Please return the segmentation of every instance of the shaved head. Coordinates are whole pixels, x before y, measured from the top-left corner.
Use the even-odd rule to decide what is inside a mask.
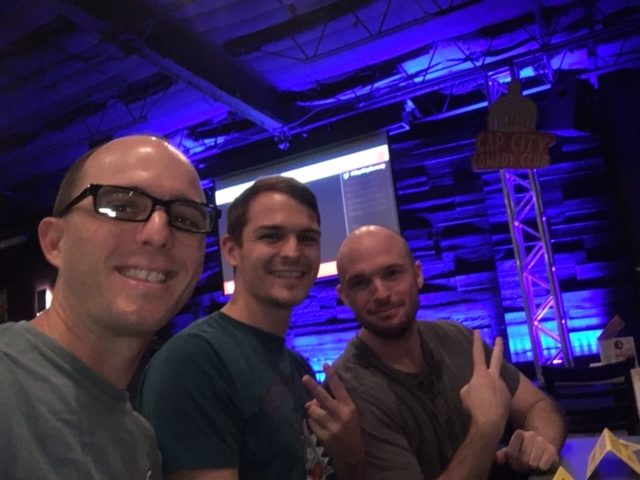
[[[95,147],[84,154],[71,165],[65,174],[57,193],[53,209],[53,216],[59,216],[62,210],[81,189],[87,186],[84,177],[86,164],[93,162],[95,158],[107,158],[130,154],[136,150],[142,152],[146,151],[151,152],[162,149],[169,151],[189,169],[193,172],[194,176],[198,178],[197,172],[186,157],[177,149],[161,137],[150,135],[131,135],[115,139]],[[204,194],[202,194],[197,201],[204,201]]]
[[[394,340],[402,338],[415,327],[419,296],[419,291],[423,284],[423,277],[420,263],[414,260],[408,245],[402,236],[389,228],[373,225],[366,225],[355,229],[344,241],[339,250],[337,261],[340,282],[337,288],[340,297],[353,311],[362,328],[359,334],[362,339]]]
[[[348,257],[355,251],[362,251],[373,242],[381,241],[390,246],[395,244],[404,254],[406,260],[413,263],[414,259],[410,249],[404,238],[397,232],[386,227],[377,225],[363,225],[355,229],[348,235],[339,248],[337,256],[337,270],[341,281],[344,281],[343,275],[346,271],[348,263]]]

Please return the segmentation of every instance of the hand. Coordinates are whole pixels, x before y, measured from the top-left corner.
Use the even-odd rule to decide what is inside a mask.
[[[334,396],[330,394],[311,377],[306,374],[301,381],[314,398],[305,405],[309,419],[309,424],[314,432],[322,442],[328,455],[333,459],[344,464],[358,464],[364,462],[364,444],[362,438],[357,414],[355,406],[336,372],[326,363],[323,367],[330,389]]]
[[[537,470],[546,471],[559,462],[559,457],[556,448],[537,433],[532,431],[527,431],[519,429],[515,431],[510,440],[508,445],[500,450],[496,454],[496,462],[501,465],[507,462],[514,470],[519,471]]]
[[[463,405],[471,416],[472,426],[479,428],[484,432],[495,435],[497,440],[503,432],[509,412],[511,398],[508,390],[500,375],[503,352],[503,343],[501,338],[497,336],[488,369],[486,365],[485,353],[479,331],[473,331],[473,372],[470,381],[461,389],[460,394]]]

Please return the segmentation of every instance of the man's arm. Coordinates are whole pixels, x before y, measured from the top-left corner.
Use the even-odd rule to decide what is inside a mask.
[[[516,429],[507,446],[496,453],[496,461],[501,464],[507,462],[517,471],[538,470],[546,471],[559,462],[559,453],[567,434],[565,421],[556,403],[532,384],[533,383],[520,373],[519,384],[511,402],[510,413],[510,421]]]
[[[192,470],[177,472],[166,476],[166,480],[238,480],[238,473],[237,469],[207,469],[203,470]]]
[[[355,406],[336,372],[327,365],[323,365],[329,387],[334,396],[330,394],[312,378],[308,375],[303,376],[303,384],[315,398],[306,404],[306,409],[309,416],[309,426],[322,442],[327,454],[331,457],[333,466],[341,480],[365,480],[365,450]]]
[[[493,461],[496,447],[505,426],[509,410],[510,395],[507,388],[500,375],[500,368],[502,363],[503,347],[502,339],[497,337],[488,368],[487,368],[483,345],[478,331],[474,331],[473,338],[473,373],[469,383],[461,389],[460,394],[464,406],[471,416],[471,425],[466,438],[454,455],[446,470],[439,476],[437,480],[472,480],[483,479],[487,477]]]

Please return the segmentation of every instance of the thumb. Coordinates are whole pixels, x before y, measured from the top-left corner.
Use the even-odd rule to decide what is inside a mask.
[[[504,447],[496,452],[496,456],[495,459],[497,464],[500,465],[504,465],[506,461],[506,453],[507,447]]]

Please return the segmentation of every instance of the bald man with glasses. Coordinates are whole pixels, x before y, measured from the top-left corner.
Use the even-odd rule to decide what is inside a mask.
[[[186,157],[162,139],[143,135],[118,138],[84,155],[66,172],[55,202],[53,216],[42,219],[37,231],[45,258],[59,270],[50,307],[32,320],[0,325],[0,479],[162,479],[161,461],[152,429],[144,419],[132,410],[125,390],[150,337],[176,314],[190,297],[201,273],[206,235],[214,229],[218,214],[217,208],[206,203],[198,175]]]

